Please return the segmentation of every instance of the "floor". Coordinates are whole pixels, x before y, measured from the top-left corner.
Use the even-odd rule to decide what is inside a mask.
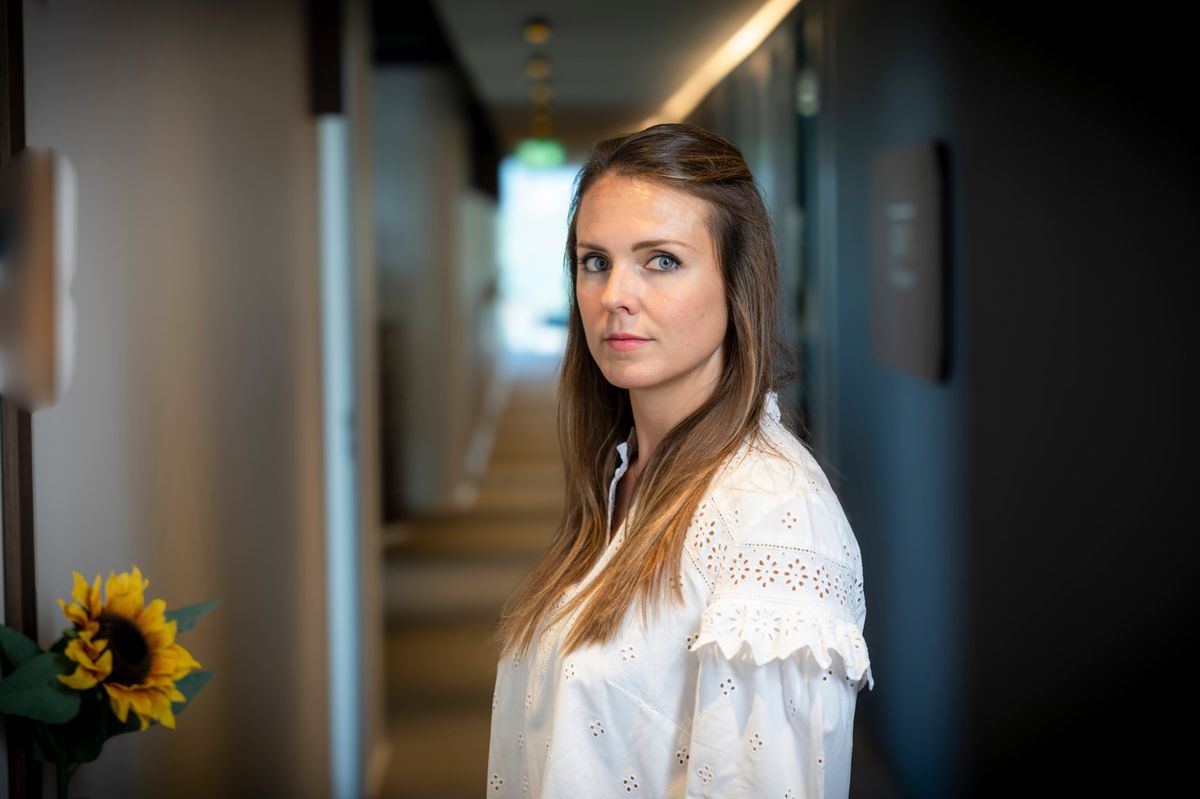
[[[563,489],[555,429],[555,359],[533,356],[510,360],[506,371],[511,377],[491,441],[491,454],[477,487],[477,500],[470,511],[450,516],[408,519],[399,538],[389,542],[385,555],[386,670],[391,753],[380,799],[477,799],[485,795],[490,710],[498,650],[490,638],[505,598],[547,543],[558,520]],[[856,727],[851,797],[855,799],[899,799],[861,724]]]

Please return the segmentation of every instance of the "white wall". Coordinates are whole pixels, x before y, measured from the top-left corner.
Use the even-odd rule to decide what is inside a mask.
[[[395,380],[387,413],[395,419],[390,449],[396,490],[409,511],[433,512],[454,507],[462,484],[470,441],[482,409],[483,389],[494,365],[495,320],[493,302],[487,299],[486,291],[495,274],[495,201],[468,187],[469,132],[456,81],[448,68],[431,66],[391,66],[378,69],[374,85],[374,143],[376,242],[380,287],[379,314],[396,331],[395,345],[387,355]]]
[[[73,796],[324,796],[328,794],[327,690],[315,124],[308,112],[304,14],[302,2],[54,2],[25,3],[27,140],[30,147],[53,146],[73,160],[79,182],[78,358],[73,387],[58,407],[35,414],[33,429],[41,643],[49,645],[66,625],[54,598],[69,594],[72,568],[89,576],[139,565],[150,580],[149,594],[173,607],[219,597],[224,604],[180,640],[214,677],[173,731],[160,728],[111,740],[99,762],[83,767],[73,782]],[[360,426],[366,436],[375,422],[365,417]]]

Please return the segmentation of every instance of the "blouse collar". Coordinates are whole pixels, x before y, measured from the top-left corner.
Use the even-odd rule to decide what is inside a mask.
[[[637,454],[636,426],[631,425],[625,441],[620,443],[616,447],[621,460],[620,466],[622,471],[628,466],[630,459]],[[775,390],[771,389],[766,392],[765,403],[765,412],[776,422],[780,422],[781,414],[778,399],[778,395]]]

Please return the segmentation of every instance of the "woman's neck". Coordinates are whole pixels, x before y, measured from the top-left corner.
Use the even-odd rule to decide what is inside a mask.
[[[629,397],[635,430],[636,448],[643,463],[648,461],[668,432],[703,405],[711,395],[720,379],[721,357],[722,349],[718,350],[702,368],[668,384],[662,384],[646,389],[629,389]]]

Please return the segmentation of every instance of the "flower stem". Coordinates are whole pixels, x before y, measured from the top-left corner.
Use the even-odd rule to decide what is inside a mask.
[[[65,761],[60,759],[57,763],[57,793],[58,799],[69,799],[68,786],[70,777]]]
[[[57,795],[58,799],[69,799],[68,787],[71,774],[69,770],[70,765],[65,754],[46,725],[40,722],[35,724],[35,731],[42,739],[44,746],[47,742],[53,753],[56,766],[56,773]]]

